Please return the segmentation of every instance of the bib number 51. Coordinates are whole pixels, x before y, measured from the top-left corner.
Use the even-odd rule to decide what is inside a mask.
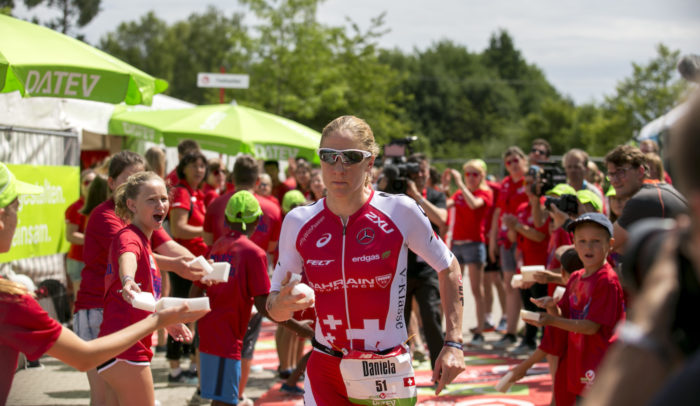
[[[388,390],[386,380],[376,380],[375,383],[377,392],[385,392]]]

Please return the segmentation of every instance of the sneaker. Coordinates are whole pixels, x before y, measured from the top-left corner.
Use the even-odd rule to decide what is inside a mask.
[[[532,352],[536,350],[536,345],[535,343],[527,342],[526,340],[522,340],[519,345],[510,351],[513,354],[527,354]]]
[[[490,322],[486,321],[484,324],[484,328],[480,331],[483,333],[484,332],[492,332],[494,331],[494,327]],[[477,327],[474,327],[469,329],[472,334],[477,334]]]
[[[172,385],[190,385],[194,386],[198,385],[198,380],[196,376],[194,377],[187,376],[186,372],[182,370],[177,376],[173,376],[170,374],[168,374],[168,383]]]
[[[280,388],[281,392],[297,396],[302,395],[306,392],[303,389],[295,385],[294,386],[283,383]]]
[[[239,398],[239,402],[236,404],[239,406],[254,406],[254,402],[250,398],[244,397],[243,398]]]
[[[197,379],[198,377],[197,370],[191,370],[187,369],[189,370],[185,370],[181,373],[188,377]]]
[[[501,319],[498,324],[498,325],[495,330],[500,333],[502,334],[506,334],[507,328],[507,321],[505,318],[501,318]]]
[[[425,352],[422,351],[418,349],[415,349],[413,353],[413,359],[416,361],[421,362],[425,361],[427,357],[426,356]]]
[[[492,344],[493,348],[498,349],[504,349],[516,343],[516,339],[514,335],[512,334],[505,334],[501,339],[497,341]]]
[[[483,335],[478,333],[473,335],[472,339],[469,343],[468,345],[472,347],[481,347],[484,345],[485,341]]]

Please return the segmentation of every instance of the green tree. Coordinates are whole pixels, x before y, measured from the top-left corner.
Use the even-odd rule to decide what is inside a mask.
[[[265,110],[297,120],[319,130],[331,120],[340,115],[351,114],[361,117],[368,121],[380,142],[395,134],[402,134],[408,129],[398,118],[401,113],[396,101],[402,98],[399,88],[399,73],[379,60],[376,39],[382,35],[383,16],[373,19],[367,31],[361,31],[356,24],[350,23],[351,32],[345,27],[328,27],[316,21],[317,0],[291,0],[278,2],[270,0],[241,0],[242,4],[248,5],[259,23],[254,28],[251,57],[254,62],[251,67],[251,87],[247,99]]]
[[[520,112],[524,115],[537,111],[545,100],[549,98],[560,98],[554,88],[546,79],[543,73],[537,66],[528,64],[516,47],[514,41],[507,31],[501,30],[491,35],[489,42],[489,47],[484,50],[481,56],[485,66],[496,71],[499,77],[503,80],[514,90],[519,103]]]
[[[680,55],[680,51],[671,49],[660,43],[657,47],[657,55],[646,64],[632,63],[633,75],[618,82],[615,94],[606,98],[602,106],[606,112],[606,117],[627,122],[624,133],[618,135],[617,140],[623,141],[632,137],[647,123],[666,113],[678,103],[687,89],[687,83],[680,78],[676,68]]]
[[[247,47],[249,46],[246,32],[242,25],[242,16],[236,13],[231,17],[225,17],[218,9],[210,8],[203,14],[192,14],[188,19],[169,26],[152,12],[145,15],[138,21],[121,23],[115,32],[109,33],[100,40],[99,48],[151,74],[164,79],[171,83],[167,93],[172,96],[198,104],[218,103],[218,89],[197,88],[196,83],[197,72],[218,72],[222,65],[229,71],[247,72],[249,62]],[[226,92],[229,99],[235,95],[233,90]]]
[[[24,0],[25,5],[29,10],[39,5],[43,5],[49,8],[56,9],[60,15],[41,24],[68,35],[72,33],[77,28],[82,28],[93,20],[101,10],[100,9],[101,0]],[[10,4],[10,8],[14,6],[13,0],[5,0]],[[35,17],[35,22],[39,22]],[[77,36],[82,39],[82,35]]]

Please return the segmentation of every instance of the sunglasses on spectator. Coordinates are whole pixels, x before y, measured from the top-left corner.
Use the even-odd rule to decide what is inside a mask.
[[[90,180],[86,180],[88,179],[84,180],[83,180],[82,184],[85,186],[86,186],[90,185],[92,181]]]
[[[518,158],[515,158],[507,160],[505,162],[506,165],[516,164],[519,163],[519,159]]]
[[[543,149],[533,148],[529,151],[532,153],[535,153],[541,155],[547,155],[547,151]]]
[[[479,172],[464,172],[465,176],[472,177],[478,177],[482,174]]]
[[[337,150],[329,148],[321,148],[317,151],[321,161],[330,164],[335,164],[339,158],[343,164],[352,165],[362,162],[365,158],[369,158],[372,154],[368,151],[353,149]]]
[[[217,176],[222,173],[226,174],[226,170],[224,169],[214,169],[213,171],[212,169],[212,174]]]

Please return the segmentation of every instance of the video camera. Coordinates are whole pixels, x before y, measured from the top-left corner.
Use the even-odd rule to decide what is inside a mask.
[[[382,173],[383,181],[385,184],[383,191],[392,194],[405,194],[407,189],[407,181],[410,175],[418,173],[420,169],[418,164],[406,162],[406,156],[412,152],[411,143],[417,139],[416,135],[399,139],[395,139],[384,146],[384,168]]]
[[[553,205],[563,212],[570,215],[578,215],[579,202],[577,196],[569,194],[563,194],[559,197],[555,196],[550,196],[546,197],[544,204],[547,210],[551,210],[551,206]]]
[[[528,171],[527,175],[533,177],[534,181],[531,185],[531,193],[537,196],[543,196],[548,191],[554,188],[557,184],[566,183],[567,178],[564,169],[556,163],[546,162],[539,162],[538,165],[531,165]]]

